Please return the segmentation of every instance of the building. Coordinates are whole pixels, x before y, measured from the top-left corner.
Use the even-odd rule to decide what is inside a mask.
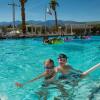
[[[65,24],[65,33],[71,35],[72,35],[78,32],[82,34],[89,33],[93,32],[91,30],[93,27],[93,25],[87,24]]]
[[[27,33],[36,34],[41,34],[42,32],[42,25],[26,25],[26,31]]]
[[[78,33],[83,34],[83,35],[87,33],[91,33],[91,28],[92,30],[93,25],[89,24],[66,24],[63,26],[59,26],[58,28],[58,32],[53,31],[52,28],[48,27],[48,30],[46,30],[46,35],[73,35]],[[27,33],[30,33],[34,35],[44,35],[43,30],[45,30],[42,25],[26,25],[26,29]]]

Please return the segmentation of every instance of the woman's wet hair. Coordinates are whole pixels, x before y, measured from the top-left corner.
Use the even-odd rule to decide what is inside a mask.
[[[63,58],[67,60],[69,58],[64,54],[59,54],[59,55],[58,59]]]

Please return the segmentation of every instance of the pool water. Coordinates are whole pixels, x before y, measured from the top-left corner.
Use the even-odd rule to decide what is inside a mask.
[[[42,43],[40,38],[33,39],[29,39],[9,40],[4,40],[0,41],[0,96],[1,100],[44,100],[43,96],[47,95],[47,99],[46,100],[100,100],[100,69],[98,69],[90,74],[89,76],[80,81],[78,85],[74,87],[67,84],[63,86],[69,94],[67,97],[61,96],[61,92],[57,88],[49,87],[44,88],[42,87],[41,86],[43,79],[41,79],[35,82],[25,86],[22,88],[17,88],[15,85],[16,82],[20,82],[22,83],[31,79],[40,74],[44,71],[43,64],[43,63],[46,59],[51,58],[55,61],[55,65],[57,66],[58,65],[57,58],[60,53],[64,53],[68,55],[69,59],[69,62],[73,67],[82,71],[84,71],[88,69],[98,63],[100,63],[100,37],[98,36],[96,37],[92,37],[91,39],[87,40],[74,40],[66,42],[62,44],[49,45],[45,44]],[[39,95],[40,91],[43,94]]]

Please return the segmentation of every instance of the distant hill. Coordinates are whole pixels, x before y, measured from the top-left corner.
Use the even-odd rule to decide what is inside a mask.
[[[12,22],[0,22],[0,26],[5,26],[12,25],[14,23]],[[15,24],[18,25],[22,22],[20,21],[16,21]]]
[[[59,19],[58,24],[62,25],[69,24],[86,24],[84,23],[89,24],[100,24],[100,21],[96,21],[86,22],[82,22],[70,21],[66,21],[60,20]],[[25,23],[29,24],[40,25],[45,25],[45,22],[43,21],[38,21],[30,20]],[[55,21],[53,20],[47,20],[46,23],[47,26],[51,26],[54,25]],[[14,24],[11,22],[0,22],[0,26],[6,26]],[[22,23],[20,22],[22,21],[17,21],[15,22],[16,26]]]

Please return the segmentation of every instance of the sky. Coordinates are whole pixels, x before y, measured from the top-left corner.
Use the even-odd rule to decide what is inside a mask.
[[[59,4],[58,8],[57,6],[57,11],[58,19],[60,20],[73,21],[77,21],[81,22],[86,21],[100,21],[100,0],[57,0]],[[45,15],[45,9],[48,5],[50,1],[51,0],[28,0],[26,4],[25,3],[26,13],[26,20],[33,20],[40,21],[38,20],[44,21]],[[12,7],[8,5],[8,3],[12,3],[13,0],[4,0],[0,0],[0,22],[3,22],[8,21],[6,22],[12,21]],[[21,20],[21,16],[20,7],[16,7],[16,20],[19,21]],[[54,16],[47,15],[47,20],[53,20],[54,18]],[[14,0],[16,3],[16,4],[20,5],[19,0]]]

